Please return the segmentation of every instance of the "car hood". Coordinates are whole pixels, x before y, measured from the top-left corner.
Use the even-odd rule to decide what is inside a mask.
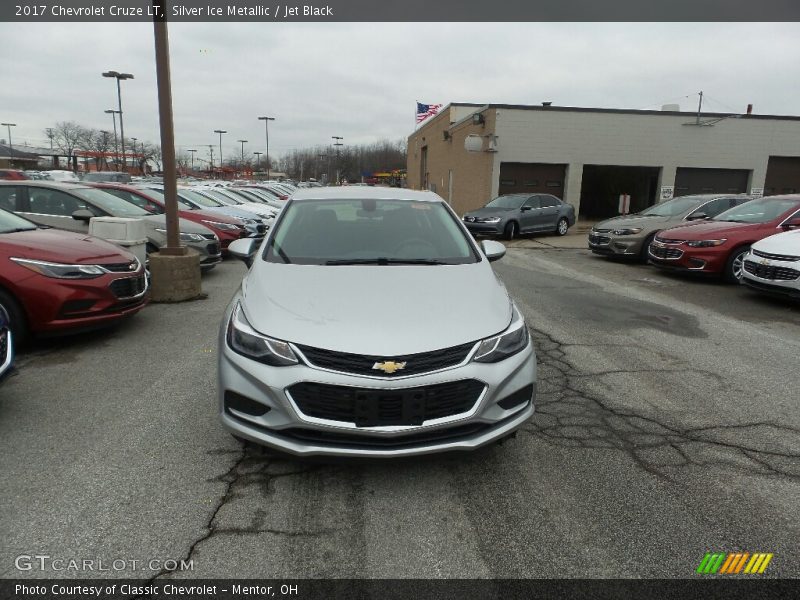
[[[756,250],[767,253],[789,256],[800,256],[800,230],[792,230],[772,235],[761,240],[752,246]]]
[[[505,288],[486,261],[474,264],[446,266],[328,266],[275,264],[259,260],[242,283],[243,304],[247,318],[255,329],[266,335],[299,344],[351,353],[385,356],[394,356],[436,350],[475,341],[503,331],[511,322],[511,301]]]
[[[659,235],[659,237],[670,239],[692,240],[715,239],[730,236],[747,236],[752,234],[756,231],[765,227],[765,224],[757,223],[740,223],[721,221],[702,221],[704,222],[677,227],[663,231]]]
[[[74,264],[89,264],[133,261],[134,256],[111,243],[93,236],[56,229],[38,229],[36,230],[4,234],[0,235],[0,248],[4,254],[15,257]]]
[[[489,208],[485,207],[483,208],[465,213],[465,215],[474,216],[486,217],[493,216],[501,216],[509,212],[514,211],[519,209],[502,208],[496,207],[491,207]]]
[[[662,228],[664,224],[670,221],[669,217],[629,215],[625,215],[608,219],[595,224],[594,229],[611,229],[636,228],[641,228],[645,231],[652,231]]]
[[[179,228],[181,232],[186,233],[208,234],[213,233],[209,228],[199,224],[183,218],[179,218]],[[164,229],[166,226],[166,215],[149,215],[141,217],[149,227],[153,228]]]
[[[214,222],[230,224],[240,224],[241,222],[240,218],[233,217],[224,213],[210,211],[207,209],[198,209],[194,210],[180,210],[181,217],[191,221],[198,222],[201,220],[206,220]]]
[[[260,220],[262,217],[254,212],[234,207],[209,207],[202,209],[215,213],[222,214],[241,219]]]

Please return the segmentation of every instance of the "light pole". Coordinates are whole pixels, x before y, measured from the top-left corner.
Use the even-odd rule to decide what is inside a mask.
[[[102,135],[102,143],[103,161],[105,164],[105,168],[108,169],[108,162],[106,156],[107,152],[106,151],[108,147],[109,142],[109,138],[110,132],[106,130],[99,130]]]
[[[257,119],[265,121],[266,146],[266,154],[267,176],[267,180],[271,179],[270,178],[270,167],[269,146],[269,142],[268,125],[269,121],[274,121],[276,118],[265,116],[261,116]]]
[[[117,83],[118,101],[118,110],[120,117],[120,132],[123,167],[127,171],[127,165],[126,161],[124,132],[123,115],[121,100],[121,92],[120,81],[134,78],[133,74],[125,73],[120,73],[116,71],[109,71],[102,73],[102,77],[115,78]]]
[[[240,139],[241,140],[237,140],[237,142],[241,143],[241,162],[240,171],[243,171],[244,167],[244,144],[248,142],[248,140],[244,140]]]
[[[116,121],[116,117],[117,111],[113,109],[103,111],[107,114],[111,114],[113,121],[114,140],[115,148],[115,161],[116,170],[119,170],[119,164],[118,166],[119,156],[119,151],[117,134]]]
[[[11,163],[13,151],[13,146],[11,138],[11,128],[17,125],[13,123],[2,123],[2,127],[3,126],[7,127],[8,132],[9,152],[9,166],[11,166]]]
[[[214,130],[214,132],[219,134],[219,157],[220,169],[222,175],[223,162],[222,155],[222,135],[227,133],[227,131],[223,130]]]
[[[340,173],[339,162],[340,164],[339,158],[340,154],[339,153],[339,148],[343,145],[341,141],[344,138],[340,136],[332,136],[332,139],[336,140],[333,145],[336,147],[336,180],[337,186],[340,182]]]
[[[260,152],[257,151],[252,153],[257,156],[257,162],[256,171],[259,171],[260,169],[260,156],[264,154],[261,152]]]
[[[329,156],[326,154],[318,153],[317,157],[324,160]],[[319,180],[318,174],[318,170],[316,167],[317,163],[315,163],[315,179]],[[325,173],[326,177],[329,177],[329,173]]]
[[[209,150],[210,154],[210,159],[209,164],[210,174],[213,178],[213,170],[214,166],[213,159],[213,145],[208,145]]]
[[[135,155],[136,155],[136,142],[139,138],[133,137],[129,138],[132,140],[133,144],[133,149],[132,158],[135,164],[138,164],[138,162]]]
[[[194,173],[194,161],[195,153],[198,151],[195,149],[187,149],[187,150],[191,155],[191,168],[193,175]]]

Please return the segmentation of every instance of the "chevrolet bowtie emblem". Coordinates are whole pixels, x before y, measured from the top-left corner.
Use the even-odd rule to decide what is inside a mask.
[[[383,361],[385,362],[376,362],[371,368],[375,370],[380,370],[387,374],[392,374],[397,371],[404,369],[406,365],[406,362]]]

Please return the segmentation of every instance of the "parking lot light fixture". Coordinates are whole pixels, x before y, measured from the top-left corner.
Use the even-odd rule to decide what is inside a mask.
[[[127,166],[125,148],[124,128],[123,119],[123,115],[121,99],[121,90],[120,81],[123,80],[134,79],[133,75],[129,73],[122,73],[115,71],[102,72],[103,77],[116,79],[118,96],[118,113],[120,116],[120,133],[122,156],[123,166],[127,171]]]
[[[248,142],[248,140],[239,139],[241,140],[237,140],[237,142],[241,143],[241,165],[240,170],[244,170],[244,144]]]
[[[227,131],[218,129],[219,130],[214,130],[214,132],[219,134],[219,158],[220,170],[222,174],[223,163],[222,154],[222,135],[227,133]]]
[[[103,111],[107,114],[111,114],[113,122],[114,142],[114,146],[115,152],[114,161],[116,170],[119,170],[118,162],[119,158],[119,151],[117,134],[116,119],[116,115],[118,111],[113,109],[110,109]]]
[[[339,165],[340,163],[339,159],[340,155],[340,147],[344,144],[340,141],[344,139],[342,136],[331,136],[335,141],[333,145],[336,147],[336,181],[337,185],[340,184],[340,169]]]
[[[15,127],[17,125],[14,123],[2,123],[2,127],[3,126],[7,127],[8,133],[9,157],[9,167],[12,159],[11,154],[13,154],[13,146],[11,138],[11,127]]]
[[[195,149],[187,149],[187,150],[191,155],[191,170],[193,174],[194,172],[194,163],[195,153],[198,151]]]
[[[260,156],[264,154],[264,153],[256,151],[257,152],[253,152],[254,156],[255,154],[257,158],[257,162],[256,171],[259,171],[260,169]]]
[[[269,140],[268,125],[269,121],[274,121],[275,118],[267,116],[259,116],[257,120],[263,120],[265,123],[266,146],[265,150],[266,152],[265,156],[266,158],[267,174],[267,180],[271,179],[270,178],[270,168],[269,145]]]

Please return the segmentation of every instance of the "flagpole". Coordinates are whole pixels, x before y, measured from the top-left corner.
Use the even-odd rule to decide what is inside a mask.
[[[417,127],[418,124],[416,120],[417,118],[417,113],[419,101],[415,99],[414,112],[414,131],[416,131]]]

